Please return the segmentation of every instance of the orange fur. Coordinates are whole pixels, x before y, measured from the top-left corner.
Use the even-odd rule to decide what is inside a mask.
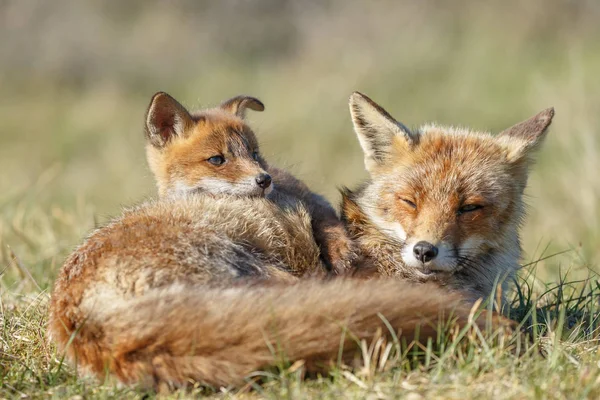
[[[243,120],[247,108],[259,111],[264,110],[264,106],[256,97],[238,96],[224,102],[218,107],[190,113],[174,99],[165,93],[160,92],[153,97],[146,115],[147,157],[151,169],[154,174],[161,197],[178,196],[196,193],[222,194],[276,198],[276,193],[280,192],[297,199],[306,205],[310,215],[315,238],[321,250],[322,256],[329,271],[337,275],[349,270],[355,254],[350,240],[343,225],[332,206],[322,197],[311,191],[306,185],[284,170],[269,165],[260,153],[259,144],[253,131]],[[273,182],[265,187],[258,186],[256,178],[267,175]],[[222,157],[224,162],[219,165],[211,164],[210,157]]]
[[[161,186],[166,189],[162,197],[129,210],[94,232],[68,257],[56,281],[50,304],[49,337],[79,368],[98,377],[115,376],[121,383],[161,387],[178,387],[197,382],[219,385],[240,385],[249,373],[277,364],[281,359],[291,361],[304,360],[308,372],[326,371],[339,357],[349,364],[358,352],[357,340],[375,340],[380,334],[389,340],[398,335],[407,340],[437,339],[440,327],[453,314],[456,328],[471,324],[471,304],[459,293],[450,293],[434,285],[422,286],[393,279],[325,279],[314,220],[327,222],[331,217],[301,182],[256,160],[252,167],[270,171],[278,188],[267,196],[226,194],[214,195],[193,189],[188,195],[168,195],[172,179],[180,174],[206,176],[205,156],[214,154],[195,147],[209,147],[204,140],[217,132],[235,129],[238,155],[253,150],[249,128],[240,120],[245,106],[258,107],[254,101],[243,98],[226,102],[222,110],[202,112],[195,117],[165,94],[154,96],[147,118],[147,135],[150,143],[149,158]],[[380,266],[394,259],[394,243],[370,218],[360,197],[346,196],[345,216],[365,258],[380,254],[382,259],[371,259],[373,269],[358,269],[359,275],[366,271],[370,278],[393,276]],[[507,326],[506,321],[494,314],[492,321],[495,327]],[[391,243],[392,253],[373,253],[372,249],[383,249]],[[481,328],[485,327],[485,317],[472,321]],[[369,160],[369,167],[375,168],[379,160]],[[209,151],[227,152],[216,145]]]
[[[524,215],[523,194],[532,153],[544,137],[553,115],[553,110],[549,109],[497,136],[486,133],[431,125],[412,132],[366,96],[356,92],[351,98],[350,103],[355,129],[365,153],[365,164],[372,178],[356,192],[345,190],[342,214],[369,268],[375,268],[380,275],[398,277],[414,281],[433,281],[461,292],[475,299],[492,295],[494,284],[499,282],[505,291],[519,265],[520,249],[518,231]],[[426,257],[421,255],[422,249],[431,250]]]
[[[98,309],[89,308],[86,318],[70,344],[71,332],[63,329],[55,319],[51,328],[54,339],[71,358],[77,358],[79,366],[101,377],[108,371],[124,383],[159,387],[163,385],[179,387],[198,382],[217,386],[240,385],[250,373],[284,361],[304,360],[307,372],[325,371],[342,354],[342,360],[350,364],[356,353],[361,339],[370,340],[379,334],[391,341],[394,334],[410,343],[418,330],[420,340],[435,339],[440,328],[451,316],[459,327],[468,324],[470,309],[462,303],[460,297],[452,296],[435,288],[419,288],[395,281],[350,281],[338,280],[322,282],[308,280],[289,286],[273,285],[222,289],[205,286],[176,286],[148,291],[142,296],[118,301],[105,310],[101,298],[96,299]],[[496,316],[493,326],[509,328],[510,323]],[[474,319],[481,330],[486,328],[486,318]],[[429,296],[423,296],[423,289],[427,289]]]

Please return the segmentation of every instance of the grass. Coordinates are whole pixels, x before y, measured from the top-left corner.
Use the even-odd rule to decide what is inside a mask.
[[[262,398],[389,398],[404,397],[413,399],[424,398],[596,398],[600,396],[599,305],[600,286],[595,278],[580,282],[563,281],[533,289],[538,284],[532,275],[519,283],[510,312],[511,316],[520,321],[522,330],[532,340],[524,340],[521,334],[500,340],[484,339],[480,332],[467,333],[460,345],[457,336],[448,335],[442,348],[434,346],[397,346],[390,342],[390,352],[385,352],[386,344],[379,341],[364,344],[360,366],[352,370],[345,367],[334,369],[330,375],[303,381],[301,363],[258,374],[265,382],[260,386],[249,380],[248,385],[240,390],[198,387],[170,394],[168,398],[194,397],[200,395],[223,398],[235,397]],[[136,388],[117,388],[111,380],[101,383],[78,375],[47,342],[45,328],[48,293],[22,289],[22,293],[4,291],[0,308],[2,312],[0,342],[0,397],[65,398],[76,396],[87,398],[136,398],[155,395]]]
[[[557,110],[549,137],[540,152],[527,189],[529,215],[522,231],[526,264],[520,278],[511,315],[524,323],[535,340],[519,358],[500,347],[471,341],[466,348],[450,350],[415,365],[408,356],[390,360],[383,370],[336,370],[330,377],[300,381],[300,371],[279,370],[262,388],[241,393],[198,389],[198,393],[219,397],[356,398],[434,397],[453,398],[592,398],[600,396],[600,355],[597,350],[598,264],[600,260],[600,181],[594,172],[600,170],[600,80],[596,74],[600,67],[600,8],[595,2],[550,0],[490,2],[382,1],[374,5],[356,1],[272,1],[168,2],[149,0],[123,3],[54,1],[51,7],[13,0],[0,3],[0,83],[0,310],[0,397],[142,397],[140,392],[80,378],[45,341],[46,304],[50,287],[65,257],[89,230],[126,206],[153,195],[155,190],[144,160],[142,126],[144,110],[153,92],[164,89],[189,106],[209,105],[240,93],[255,95],[266,103],[266,112],[249,115],[268,160],[289,169],[337,204],[337,186],[353,186],[365,178],[361,152],[352,130],[345,100],[354,89],[364,91],[409,126],[431,121],[498,131],[551,105]]]

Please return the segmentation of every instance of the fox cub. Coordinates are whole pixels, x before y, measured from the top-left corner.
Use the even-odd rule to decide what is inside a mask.
[[[160,197],[174,197],[197,193],[239,196],[277,198],[272,192],[284,193],[303,202],[311,216],[313,234],[328,269],[336,275],[349,270],[355,252],[342,223],[329,203],[321,196],[311,192],[307,186],[287,172],[269,165],[261,154],[255,134],[244,121],[246,110],[264,111],[264,104],[254,97],[238,96],[225,101],[218,107],[191,113],[167,93],[159,92],[153,96],[147,111],[145,131],[147,139],[146,149],[148,162],[157,182]]]
[[[350,97],[350,109],[356,133],[364,153],[364,162],[371,179],[356,191],[347,190],[343,193],[342,216],[367,269],[375,269],[377,275],[393,276],[411,281],[431,281],[461,292],[474,300],[492,294],[496,285],[502,288],[500,299],[518,268],[521,252],[518,230],[524,217],[523,194],[534,151],[540,146],[555,113],[551,107],[495,136],[466,129],[427,125],[411,131],[365,95],[357,92]]]

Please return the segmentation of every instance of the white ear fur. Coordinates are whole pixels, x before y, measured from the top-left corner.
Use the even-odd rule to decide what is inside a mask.
[[[408,146],[412,146],[417,140],[417,136],[401,123],[395,120],[390,114],[364,94],[355,91],[350,97],[349,102],[350,111],[356,134],[364,153],[364,160],[366,169],[371,172],[374,167],[384,162],[391,149],[394,140],[398,139],[404,141]]]

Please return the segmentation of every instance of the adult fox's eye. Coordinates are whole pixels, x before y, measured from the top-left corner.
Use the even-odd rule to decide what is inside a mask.
[[[402,198],[401,200],[411,207],[416,209],[417,206],[416,205],[413,201],[406,199]]]
[[[462,206],[459,210],[459,214],[475,211],[480,209],[484,207],[482,205],[472,204]]]
[[[259,156],[258,151],[257,153],[256,151],[252,153],[252,157],[255,161],[259,161]]]
[[[225,158],[223,156],[217,155],[219,156],[213,156],[206,160],[210,163],[214,165],[221,165],[225,162]]]

